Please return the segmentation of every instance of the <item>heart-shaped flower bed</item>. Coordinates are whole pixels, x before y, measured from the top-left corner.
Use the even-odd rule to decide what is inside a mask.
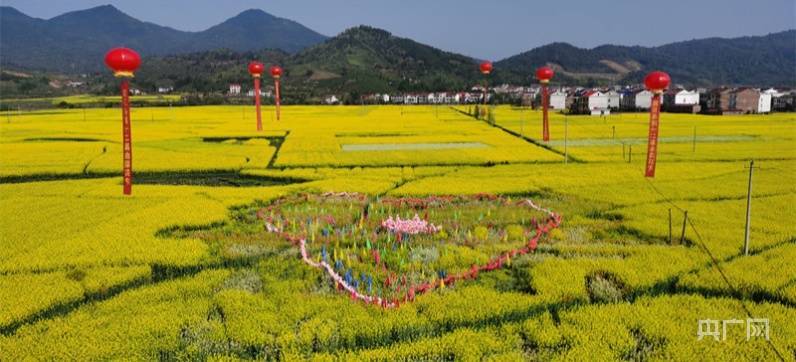
[[[385,197],[373,199],[354,193],[328,193],[320,195],[292,195],[277,200],[257,213],[268,232],[278,234],[298,246],[302,260],[310,266],[324,270],[339,290],[349,293],[352,299],[391,308],[413,300],[419,295],[467,279],[476,279],[480,273],[496,270],[511,263],[512,258],[534,252],[540,239],[561,224],[561,216],[526,199],[518,200],[491,195],[459,196],[435,196],[424,198],[405,198]]]

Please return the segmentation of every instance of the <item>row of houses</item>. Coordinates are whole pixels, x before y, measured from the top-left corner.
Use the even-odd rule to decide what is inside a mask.
[[[240,96],[242,93],[242,88],[240,84],[230,84],[229,89],[227,94],[231,96]],[[270,86],[265,89],[260,89],[260,95],[266,97],[272,97],[272,92]],[[254,96],[256,90],[250,89],[244,94],[249,97]]]
[[[721,114],[764,113],[775,111],[796,111],[796,91],[771,89],[763,90],[749,87],[733,88],[726,88],[712,89],[671,89],[664,93],[662,99],[662,110],[669,112]],[[595,89],[564,87],[550,90],[550,107],[555,110],[560,110],[575,114],[605,115],[617,111],[641,111],[649,109],[652,96],[650,91],[638,88],[614,86],[615,87]],[[357,103],[370,104],[472,104],[484,102],[484,86],[477,85],[465,92],[435,92],[386,94],[378,93],[362,95]],[[541,103],[541,89],[537,86],[525,87],[505,85],[491,87],[486,95],[488,102],[495,96],[516,100],[524,105],[537,106]],[[241,84],[230,84],[228,94],[234,96],[242,95]],[[343,96],[330,95],[324,98],[324,103],[331,104],[342,103]],[[273,96],[270,88],[261,89],[261,95],[267,97]],[[246,96],[254,96],[254,90],[248,90]]]
[[[361,103],[370,104],[407,104],[411,105],[420,104],[471,104],[483,102],[484,96],[483,92],[429,92],[427,93],[413,93],[385,94],[377,93],[365,95],[360,98]],[[333,95],[325,97],[325,103],[330,104],[336,104],[341,102],[340,97]],[[487,102],[492,98],[492,94],[487,94]]]
[[[738,88],[698,89],[693,90],[681,89],[670,90],[664,93],[662,99],[662,107],[664,111],[686,113],[731,114],[754,113],[768,113],[774,111],[794,111],[796,92],[782,91],[774,89],[762,90],[754,88]],[[613,111],[635,111],[649,109],[653,93],[647,90],[624,89],[619,91],[599,89],[558,89],[550,95],[550,107],[559,110],[565,110],[575,114],[605,115]]]

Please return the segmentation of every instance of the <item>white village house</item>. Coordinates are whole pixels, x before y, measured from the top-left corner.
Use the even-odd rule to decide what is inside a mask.
[[[619,93],[613,90],[606,92],[605,95],[607,102],[607,106],[606,108],[614,109],[618,109],[620,108],[620,104],[621,98]]]
[[[641,109],[649,109],[651,105],[652,92],[648,90],[643,90],[635,95],[635,107]],[[665,103],[664,102],[664,97],[661,97],[661,104]]]
[[[229,94],[232,95],[239,95],[241,91],[241,85],[239,84],[230,84],[229,87]]]
[[[772,106],[772,100],[773,94],[767,91],[760,92],[758,102],[757,113],[770,113]]]
[[[585,94],[588,99],[588,110],[599,109],[604,109],[608,108],[608,98],[605,93],[598,91],[590,91]]]
[[[265,91],[261,89],[260,91],[260,95],[263,97],[271,97],[272,94],[271,91]],[[255,91],[253,89],[248,91],[247,91],[246,95],[250,97],[252,97],[255,95]]]
[[[698,105],[700,98],[699,92],[695,91],[690,91],[683,89],[676,93],[674,99],[674,105]]]
[[[566,105],[567,93],[560,90],[559,90],[549,95],[550,103],[549,105],[551,109],[562,110],[566,109]]]

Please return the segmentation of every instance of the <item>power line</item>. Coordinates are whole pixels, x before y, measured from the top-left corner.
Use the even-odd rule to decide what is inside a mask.
[[[693,221],[693,218],[690,218],[686,221],[696,236],[701,248],[709,257],[712,263],[721,276],[727,286],[734,295],[738,295],[740,298],[739,302],[749,318],[754,318],[750,308],[746,304],[743,294],[739,293],[737,288],[731,283],[725,272],[720,265],[721,264],[707,246],[702,238]],[[687,211],[676,204],[667,196],[660,191],[649,179],[645,178],[645,180],[655,192],[663,197],[665,202],[682,212],[686,212]],[[784,357],[771,340],[767,340],[769,345],[781,361],[785,361]]]

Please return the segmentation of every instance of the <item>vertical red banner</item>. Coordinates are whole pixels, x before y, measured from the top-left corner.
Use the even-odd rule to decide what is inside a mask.
[[[132,187],[132,157],[131,134],[131,123],[129,97],[129,83],[128,79],[122,79],[121,84],[122,110],[123,132],[123,195],[130,195]]]
[[[548,115],[549,95],[548,88],[546,84],[542,84],[542,97],[543,119],[543,139],[545,142],[549,141],[549,124]]]
[[[260,86],[260,77],[256,76],[254,79],[254,85],[256,113],[257,125],[257,131],[261,131],[262,129],[261,111]]]
[[[657,92],[652,96],[650,110],[650,118],[647,157],[646,163],[645,174],[646,177],[654,177],[656,165],[658,140],[659,127],[660,105],[661,95]]]
[[[280,107],[281,103],[280,98],[280,82],[279,77],[275,78],[275,96],[276,116],[276,120],[280,120]]]

